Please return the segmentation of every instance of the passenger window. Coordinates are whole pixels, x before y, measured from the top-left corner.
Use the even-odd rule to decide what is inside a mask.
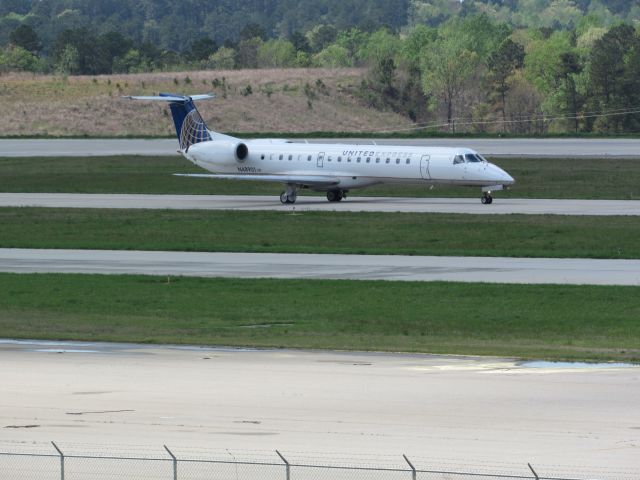
[[[380,163],[380,158],[376,158],[376,163]]]
[[[293,156],[291,155],[290,156],[289,154],[288,159],[290,162],[293,158]]]
[[[372,158],[368,157],[366,159],[366,163],[370,163],[371,159]]]
[[[340,156],[338,156],[337,159],[338,162],[342,162],[340,161],[342,160]]]
[[[462,155],[456,155],[454,158],[453,164],[459,164],[464,163],[464,159]]]
[[[396,164],[399,164],[400,162],[400,158],[397,158],[396,160]]]
[[[310,154],[307,159],[307,161],[311,161],[312,157]]]
[[[348,163],[352,162],[351,161],[351,157],[348,157],[347,160]]]
[[[390,162],[390,158],[386,158],[386,163],[389,164]]]
[[[410,158],[407,158],[406,160],[406,164],[410,164]]]
[[[261,160],[264,160],[265,159],[265,155],[263,153],[261,156]]]
[[[357,159],[357,163],[360,163],[361,161],[361,157],[358,157]]]
[[[283,156],[281,153],[279,156],[279,160],[283,160]]]
[[[327,157],[328,162],[331,162],[332,161],[332,157],[330,156]]]

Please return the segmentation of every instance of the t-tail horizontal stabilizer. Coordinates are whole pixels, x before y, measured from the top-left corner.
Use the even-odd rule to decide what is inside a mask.
[[[194,144],[212,140],[211,135],[206,125],[192,101],[214,98],[214,94],[202,94],[187,96],[165,93],[161,93],[157,96],[129,96],[125,97],[133,100],[154,101],[161,101],[168,102],[171,110],[176,132],[180,145],[180,149],[185,152]]]

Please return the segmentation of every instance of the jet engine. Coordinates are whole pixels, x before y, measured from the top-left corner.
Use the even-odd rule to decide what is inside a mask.
[[[234,149],[235,153],[235,157],[237,161],[241,162],[245,160],[248,156],[249,151],[247,145],[241,142],[236,144]]]
[[[203,162],[212,162],[218,164],[222,164],[231,165],[244,162],[249,157],[249,150],[247,146],[244,142],[236,142],[225,140],[214,140],[192,145],[189,149],[187,154],[190,159]]]

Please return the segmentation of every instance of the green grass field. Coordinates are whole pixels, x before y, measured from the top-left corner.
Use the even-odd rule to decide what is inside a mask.
[[[185,211],[17,208],[0,208],[0,247],[216,251],[371,254],[445,255],[536,257],[640,258],[640,223],[636,217],[608,217],[536,215],[497,215],[493,216],[404,213],[307,212],[295,215],[285,212]]]
[[[0,335],[4,337],[287,347],[498,355],[532,358],[640,361],[640,298],[638,287],[616,287],[333,281],[202,279],[119,276],[0,274]],[[325,253],[619,258],[640,258],[640,224],[635,217],[532,216],[526,215],[488,216],[431,214],[342,213],[308,212],[298,216],[280,212],[184,211],[1,208],[0,213],[0,247],[129,249]],[[199,171],[180,157],[113,157],[105,158],[0,159],[0,192],[35,192],[233,194],[278,194],[281,186],[244,182],[228,182],[173,177],[171,173]],[[519,181],[514,191],[496,193],[497,202],[502,197],[640,199],[640,160],[568,160],[506,159],[496,161]],[[478,189],[414,187],[379,187],[362,190],[357,194],[411,196],[479,196]]]
[[[0,327],[3,337],[252,346],[500,355],[534,358],[639,361],[640,356],[640,298],[637,287],[566,286],[360,281],[211,279],[132,276],[0,274]]]
[[[163,157],[119,156],[121,157],[61,158],[0,158],[0,192],[53,192],[105,193],[208,194],[253,194],[278,195],[282,189],[279,184],[174,177],[172,173],[194,173],[202,171],[180,157]],[[633,199],[640,199],[640,160],[596,159],[498,159],[494,161],[514,176],[517,182],[512,191],[495,193],[498,202],[500,197],[540,198]],[[480,197],[479,188],[462,188],[438,187],[431,190],[422,186],[383,186],[354,191],[354,195],[428,197]]]

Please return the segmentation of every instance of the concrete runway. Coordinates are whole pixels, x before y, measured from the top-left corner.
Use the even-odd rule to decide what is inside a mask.
[[[613,215],[640,215],[640,200],[591,200],[521,199],[499,198],[499,192],[491,205],[482,205],[479,199],[467,198],[412,198],[390,197],[351,197],[339,203],[328,202],[324,197],[300,195],[295,205],[282,205],[276,196],[222,195],[155,195],[131,194],[4,193],[0,193],[0,207],[25,207],[90,208],[143,209],[194,209],[217,210],[269,210],[289,212],[321,211],[380,212],[450,213],[485,214],[539,214],[608,216]]]
[[[508,472],[532,477],[525,463],[531,462],[541,475],[566,475],[570,478],[636,478],[640,467],[640,368],[620,366],[587,369],[580,366],[522,365],[504,358],[270,350],[266,351],[115,344],[0,341],[0,450],[50,450],[52,439],[68,453],[92,451],[153,454],[166,458],[162,445],[167,444],[181,456],[196,451],[215,457],[263,458],[279,464],[273,450],[278,449],[292,461],[325,461],[322,457],[344,464],[363,463],[359,453],[370,453],[367,464],[381,466],[391,461],[404,470],[402,452],[412,459],[417,468]]]
[[[329,279],[417,281],[438,281],[545,284],[640,285],[640,260],[557,259],[533,258],[471,257],[446,257],[379,255],[292,254],[175,252],[35,249],[0,249],[0,271],[20,273],[65,273],[175,275],[205,277]]]
[[[455,146],[472,148],[484,155],[499,157],[539,156],[544,157],[603,157],[640,158],[640,139],[456,139],[403,139],[383,140],[331,138],[333,139],[309,139],[309,142],[357,144],[370,145],[374,143],[381,145],[422,146]],[[0,139],[0,157],[53,156],[78,156],[137,155],[175,155],[178,147],[177,139],[54,139],[31,139],[27,140],[11,139]],[[294,142],[304,142],[304,140],[294,140]]]

